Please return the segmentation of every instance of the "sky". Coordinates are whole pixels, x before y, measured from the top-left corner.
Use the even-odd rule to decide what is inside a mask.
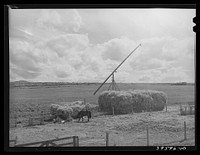
[[[9,9],[9,65],[10,81],[25,80],[35,82],[103,82],[109,75],[123,60],[132,51],[141,43],[141,45],[124,63],[115,74],[115,78],[116,82],[133,83],[154,83],[193,82],[195,81],[195,53],[194,49],[195,43],[195,34],[192,28],[194,25],[192,18],[196,16],[196,9]]]

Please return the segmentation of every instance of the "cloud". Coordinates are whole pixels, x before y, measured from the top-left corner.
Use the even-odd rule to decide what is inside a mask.
[[[19,77],[23,79],[33,79],[39,76],[40,74],[40,73],[27,70],[20,68],[15,68],[11,67],[10,70],[12,79],[16,79],[16,75],[19,79]]]
[[[81,17],[80,16],[76,10],[72,9],[67,9],[63,10],[62,9],[58,10],[43,10],[41,11],[39,19],[36,20],[38,26],[42,28],[49,29],[54,29],[65,32],[78,32],[82,23]]]
[[[193,24],[192,19],[195,15],[195,9],[121,9],[97,9],[97,11],[91,9],[87,10],[83,9],[78,11],[83,17],[84,23],[87,23],[82,27],[88,32],[92,42],[99,43],[103,43],[106,39],[106,41],[110,40],[114,38],[119,38],[122,36],[126,36],[138,42],[139,41],[145,38],[152,38],[166,36],[171,36],[177,38],[182,39],[186,37],[192,37],[193,35],[192,28]],[[102,27],[99,30],[98,27]]]
[[[165,62],[161,60],[156,58],[151,58],[153,59],[150,59],[146,61],[145,60],[145,65],[144,62],[139,59],[135,62],[129,63],[131,64],[133,69],[136,70],[146,70],[157,69],[162,68],[165,64]]]
[[[143,76],[139,78],[139,81],[144,82],[148,82],[152,79],[148,76]]]
[[[101,45],[104,46],[104,50],[102,54],[103,59],[105,60],[110,59],[110,60],[119,61],[119,62],[123,60],[128,54],[128,52],[130,53],[133,49],[135,46],[136,45],[134,41],[126,37],[123,37],[119,38],[115,38],[106,42],[103,44]]]
[[[39,61],[38,55],[37,55],[33,53],[34,49],[29,43],[23,41],[11,40],[10,41],[10,63],[11,63],[17,67],[23,70],[25,70],[35,72],[41,72],[40,66],[39,68],[37,65],[38,60]]]
[[[182,67],[173,67],[169,69],[168,69],[166,73],[164,74],[162,79],[160,80],[163,82],[173,82],[188,81],[192,81],[191,76],[191,74],[189,77]]]
[[[90,15],[83,14],[84,10],[77,10],[69,9],[63,10],[57,9],[53,10],[49,10],[27,11],[18,12],[16,15],[12,12],[11,32],[10,39],[10,78],[14,80],[21,79],[30,79],[33,81],[60,81],[83,82],[103,82],[107,77],[138,44],[142,42],[142,46],[137,49],[118,70],[115,77],[117,82],[165,82],[181,80],[190,81],[194,81],[194,39],[189,35],[186,37],[176,37],[168,33],[160,33],[164,31],[156,31],[156,23],[147,24],[150,20],[141,22],[140,18],[133,20],[131,16],[125,16],[132,14],[132,11],[127,12],[123,11],[114,16],[110,22],[112,15],[117,12],[112,10],[108,16],[109,10],[105,10],[104,14],[101,10],[97,11],[93,10],[94,14]],[[166,20],[162,20],[161,16],[153,14],[166,23],[159,22],[160,25],[166,28],[165,24],[169,24]],[[136,39],[133,35],[137,36],[144,33],[149,33],[143,36],[141,40]],[[153,35],[147,31],[152,29],[152,32],[159,32],[159,35]],[[140,23],[146,23],[146,25],[140,25],[142,28],[140,32],[137,21]],[[94,34],[101,38],[94,40]],[[25,13],[33,19],[31,20],[24,15]],[[145,31],[141,32],[144,26],[148,28]],[[98,26],[103,30],[97,29]],[[88,17],[96,17],[95,19]],[[123,16],[121,23],[120,20]],[[17,17],[20,21],[16,20]],[[173,23],[170,27],[174,25]]]
[[[133,40],[124,37],[116,38],[104,43],[95,45],[91,44],[90,43],[87,35],[81,34],[71,34],[67,35],[62,35],[54,37],[44,41],[42,46],[36,44],[25,42],[11,42],[13,51],[11,49],[11,63],[18,67],[20,69],[29,70],[35,73],[40,73],[32,76],[46,79],[46,76],[41,76],[41,74],[55,74],[51,78],[51,80],[56,81],[64,80],[69,81],[94,81],[98,79],[98,82],[102,82],[121,62],[134,48],[136,44]],[[188,50],[192,49],[187,47],[191,44],[186,44],[179,49],[173,46],[177,45],[176,40],[172,38],[156,38],[145,42],[146,44],[143,43],[141,47],[119,68],[115,78],[120,82],[128,81],[131,82],[153,82],[179,80],[192,80],[193,76],[190,71],[193,67],[192,62],[195,60],[191,58],[187,59],[188,52],[192,55]],[[178,57],[174,57],[174,52],[168,53],[167,52],[168,58],[165,57],[167,49],[169,52],[172,48],[178,53],[181,52]],[[26,77],[20,71],[14,73]],[[174,66],[180,67],[173,73]],[[187,64],[189,59],[192,64]],[[171,53],[173,58],[169,59]],[[31,76],[33,74],[27,73]]]
[[[56,70],[55,73],[58,78],[65,78],[69,76],[69,73],[68,75],[66,71]]]
[[[50,38],[50,39],[45,41],[43,46],[50,48],[52,51],[56,52],[59,57],[70,57],[72,56],[68,53],[76,52],[84,50],[88,46],[89,42],[87,35],[81,34],[68,34],[64,35],[59,35],[55,37]]]

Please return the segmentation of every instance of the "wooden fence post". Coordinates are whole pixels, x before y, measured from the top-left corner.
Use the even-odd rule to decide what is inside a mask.
[[[184,140],[187,140],[186,131],[186,121],[184,121]]]
[[[109,134],[110,133],[106,132],[106,146],[109,146]]]
[[[74,147],[78,147],[79,145],[79,140],[78,136],[73,136],[73,145]]]
[[[14,127],[17,127],[17,116],[15,115],[14,122],[14,124],[15,122]]]
[[[76,145],[78,148],[79,144],[79,138],[80,137],[76,136]]]
[[[33,125],[33,121],[31,117],[29,117],[29,121],[28,125],[30,126]]]
[[[190,107],[191,113],[192,115],[193,113],[193,106]]]
[[[134,113],[133,110],[133,106],[131,106],[132,114]]]
[[[114,105],[112,108],[113,114],[114,116],[115,114],[114,109]]]
[[[44,120],[43,115],[40,119],[40,125],[43,125],[44,124]]]
[[[17,136],[16,136],[14,145],[18,144],[17,143]]]
[[[73,145],[75,148],[76,144],[76,138],[77,137],[73,136]]]
[[[180,113],[182,116],[182,105],[180,103]]]
[[[185,116],[187,113],[187,107],[185,105]]]
[[[17,135],[14,140],[14,147],[17,143]]]
[[[149,146],[149,133],[148,124],[147,127],[147,146]]]

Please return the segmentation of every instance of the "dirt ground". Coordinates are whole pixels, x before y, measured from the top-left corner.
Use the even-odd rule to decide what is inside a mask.
[[[122,115],[95,115],[88,123],[86,117],[83,122],[77,122],[77,120],[73,120],[72,122],[67,122],[63,124],[59,123],[46,122],[44,125],[39,125],[28,127],[24,127],[19,125],[15,128],[10,128],[10,139],[14,139],[17,135],[17,144],[21,144],[33,142],[42,141],[50,139],[59,138],[70,136],[79,136],[79,146],[105,146],[106,144],[105,140],[107,131],[109,134],[109,146],[147,146],[147,127],[148,125],[149,137],[149,146],[195,146],[195,115],[180,116],[179,106],[174,105],[172,106],[168,106],[168,111],[150,112],[137,113]],[[187,140],[184,140],[184,121],[186,121],[186,132]]]

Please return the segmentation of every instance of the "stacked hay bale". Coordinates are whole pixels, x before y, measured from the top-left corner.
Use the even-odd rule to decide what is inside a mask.
[[[50,111],[53,117],[53,118],[57,118],[58,117],[62,119],[63,120],[70,121],[73,119],[71,118],[76,118],[77,115],[79,111],[83,110],[87,110],[86,109],[91,111],[96,108],[97,108],[97,105],[92,105],[88,103],[86,103],[82,101],[76,101],[74,102],[61,102],[57,104],[52,104],[50,108]]]
[[[167,102],[167,97],[165,93],[163,92],[151,90],[131,90],[127,91],[105,91],[101,93],[98,99],[99,107],[101,111],[104,111],[108,113],[108,114],[112,114],[114,109],[115,114],[125,114],[133,112],[152,111],[158,111],[163,110]]]

